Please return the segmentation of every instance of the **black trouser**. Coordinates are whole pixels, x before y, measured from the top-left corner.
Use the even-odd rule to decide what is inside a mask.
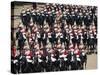
[[[39,47],[40,46],[41,46],[42,39],[40,38],[38,38]]]
[[[58,38],[54,38],[55,40],[56,45],[58,42]]]
[[[94,40],[94,48],[97,49],[97,39],[96,38],[92,39]]]
[[[20,50],[22,50],[24,46],[24,40],[18,40],[18,46]]]
[[[49,38],[49,42],[52,44],[53,43],[52,38]]]
[[[42,39],[43,46],[46,46],[47,42],[47,41],[46,37],[45,39]]]
[[[15,65],[12,61],[11,63],[11,72],[15,74],[18,73],[19,73],[20,67],[18,63],[15,63]]]
[[[53,38],[52,36],[51,40],[52,38],[52,42],[54,45],[56,38]]]
[[[65,42],[68,49],[69,46],[69,40],[67,39],[65,39]]]
[[[94,52],[94,41],[95,40],[91,39],[89,40],[89,44],[91,52]]]
[[[66,61],[64,61],[65,66],[65,70],[69,70],[69,64],[70,64],[68,60]]]
[[[56,63],[57,62],[52,62],[52,69],[50,70],[55,71],[56,69],[56,65],[55,67]]]
[[[86,45],[87,41],[87,39],[85,37],[83,40],[83,44]]]
[[[43,62],[39,62],[40,70],[42,72],[44,72],[44,69],[46,72],[46,62],[44,60]]]
[[[61,59],[60,62],[60,66],[61,64],[60,69],[62,71],[66,70],[65,69],[65,64],[64,59]]]
[[[75,48],[76,41],[75,37],[74,39],[73,37],[72,42]]]
[[[79,48],[80,43],[80,39],[76,39],[76,43]]]
[[[79,61],[77,61],[76,66],[77,71],[79,69],[80,71],[81,67],[81,62]]]
[[[87,39],[87,46],[89,49],[89,39]]]
[[[61,45],[63,42],[64,44],[64,38],[60,38]]]
[[[27,28],[28,26],[28,22],[26,21],[22,21],[23,25]]]
[[[51,67],[52,69],[51,62],[52,61],[49,61],[45,64],[47,65],[46,70],[48,72],[52,71]]]
[[[76,65],[76,61],[72,61],[71,64],[71,70],[76,70],[77,69]]]

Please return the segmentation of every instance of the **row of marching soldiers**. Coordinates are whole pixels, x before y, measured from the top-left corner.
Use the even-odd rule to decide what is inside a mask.
[[[84,25],[88,28],[91,24],[92,22],[96,23],[93,25],[97,26],[97,7],[95,6],[83,6],[79,5],[81,6],[75,5],[68,5],[60,4],[62,5],[58,4],[53,4],[55,5],[51,4],[45,4],[47,5],[43,5],[45,6],[39,9],[39,7],[35,9],[28,9],[30,8],[24,9],[23,7],[23,9],[20,16],[22,21],[23,25],[27,27],[29,26],[30,22],[32,22],[37,25],[42,27],[47,23],[50,27],[54,27],[55,22],[56,23],[60,23],[58,22],[63,23],[61,22],[66,21],[67,24],[73,26],[75,21],[78,26],[82,26],[82,23],[84,23]],[[62,23],[62,27],[63,29],[63,25]]]
[[[51,48],[44,48],[46,47],[39,49],[37,48],[39,47],[37,47],[32,50],[28,49],[30,48],[24,47],[23,50],[16,50],[16,47],[12,47],[12,55],[11,60],[12,58],[11,63],[12,73],[26,73],[41,72],[59,71],[74,70],[79,70],[86,69],[87,59],[87,55],[83,46],[81,45],[78,47],[76,44],[74,48],[74,46],[70,44],[68,49],[65,48],[60,45],[56,45],[55,47]]]
[[[83,7],[84,6],[61,5],[57,4],[59,5],[53,4],[55,5],[49,4],[51,5],[47,5],[42,9],[44,10],[32,9],[34,10],[27,9],[26,11],[24,10],[22,11],[21,16],[21,20],[22,22],[15,31],[16,31],[16,39],[12,40],[14,41],[12,44],[12,72],[15,73],[35,72],[55,71],[71,70],[84,69],[86,68],[87,59],[86,52],[85,54],[86,50],[88,53],[96,52],[97,42],[97,32],[96,7],[91,7],[87,6]],[[85,68],[83,65],[85,62]],[[17,42],[17,44],[14,43]],[[13,38],[13,33],[12,36]]]
[[[89,29],[85,29],[87,28],[84,26],[79,27],[76,25],[72,26],[74,27],[68,26],[69,25],[65,24],[63,31],[60,25],[59,24],[55,24],[53,28],[51,30],[50,27],[47,25],[45,25],[44,28],[39,28],[38,26],[34,25],[31,26],[31,28],[27,29],[25,27],[21,26],[20,25],[17,34],[16,32],[16,37],[18,40],[18,45],[19,49],[23,49],[24,45],[25,47],[26,42],[28,42],[28,45],[30,49],[36,48],[34,47],[37,46],[40,48],[45,47],[54,47],[56,45],[62,44],[61,45],[66,47],[67,49],[69,46],[69,44],[73,44],[75,48],[76,43],[78,47],[81,44],[85,46],[85,48],[88,52],[89,53],[94,53],[96,52],[97,42],[97,34],[96,27],[93,25],[90,26]]]

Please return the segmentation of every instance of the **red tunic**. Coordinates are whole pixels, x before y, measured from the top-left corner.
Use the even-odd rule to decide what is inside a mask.
[[[12,56],[15,57],[16,55],[16,49],[17,48],[13,47],[11,49],[12,52]]]
[[[80,55],[80,53],[79,49],[77,49],[73,52],[77,55]]]
[[[68,55],[68,52],[66,51],[64,51],[64,55]]]
[[[32,55],[32,51],[29,50],[25,52],[25,55],[28,56],[29,59],[31,59]]]

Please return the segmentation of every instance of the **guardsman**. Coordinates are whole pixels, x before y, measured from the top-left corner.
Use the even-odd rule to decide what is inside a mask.
[[[41,42],[42,42],[41,38],[41,34],[38,30],[38,32],[36,32],[36,36],[39,44],[39,46],[41,46]]]
[[[70,12],[66,13],[66,22],[69,26],[70,22],[70,13],[68,13]]]
[[[82,25],[83,17],[81,12],[79,13],[78,13],[77,17],[76,24],[81,26]]]
[[[49,41],[51,44],[52,45],[53,44],[52,39],[51,33],[53,33],[49,31],[48,33],[48,37]]]
[[[31,13],[29,7],[26,11],[26,18],[27,26],[29,26],[31,19]]]
[[[87,33],[86,29],[83,33],[83,43],[86,47],[87,39]]]
[[[68,53],[68,51],[64,49],[66,48],[64,48],[59,52],[61,53],[60,58],[63,58],[65,62],[66,61],[69,59],[67,59]]]
[[[30,51],[26,46],[25,50],[25,54],[27,61],[28,62],[32,62],[31,58],[32,60],[32,51]]]
[[[90,33],[89,41],[90,49],[91,52],[94,52],[94,37],[93,33]]]
[[[25,29],[21,27],[21,29],[16,33],[16,37],[18,40],[18,47],[21,49],[19,50],[23,49],[26,39],[25,34]]]
[[[45,16],[44,11],[41,11],[40,20],[40,25],[43,27],[45,19]]]
[[[71,12],[70,17],[70,22],[71,26],[74,25],[75,20],[75,16],[74,12]]]
[[[27,27],[28,23],[27,22],[27,15],[25,10],[22,10],[21,15],[20,13],[21,20],[24,26]]]
[[[32,20],[35,25],[36,21],[36,11],[33,9],[31,12],[31,14]]]
[[[62,32],[60,32],[60,40],[61,44],[64,44],[64,36]]]
[[[36,25],[40,26],[39,25],[40,19],[40,11],[38,9],[36,12]]]
[[[97,48],[97,32],[96,27],[93,27],[93,31],[94,39],[94,49],[96,50]],[[96,52],[98,51],[94,51]]]
[[[48,12],[49,16],[48,17],[48,23],[50,27],[52,27],[54,23],[54,17],[51,12]]]
[[[57,63],[56,65],[56,62],[57,60],[55,56],[55,52],[54,48],[52,48],[51,53],[51,65],[52,71],[55,71]]]
[[[56,37],[56,36],[55,32],[51,32],[52,41],[53,45],[54,45]]]
[[[29,33],[28,38],[28,42],[31,49],[32,49],[33,41],[34,41],[32,37],[32,35],[33,34]]]
[[[41,34],[42,42],[43,46],[46,46],[47,42],[47,33],[43,32]]]

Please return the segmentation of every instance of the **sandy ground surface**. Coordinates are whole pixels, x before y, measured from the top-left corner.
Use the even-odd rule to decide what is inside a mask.
[[[97,67],[97,55],[95,54],[90,54],[92,55],[88,55],[87,58],[87,65],[86,69],[96,69]]]

